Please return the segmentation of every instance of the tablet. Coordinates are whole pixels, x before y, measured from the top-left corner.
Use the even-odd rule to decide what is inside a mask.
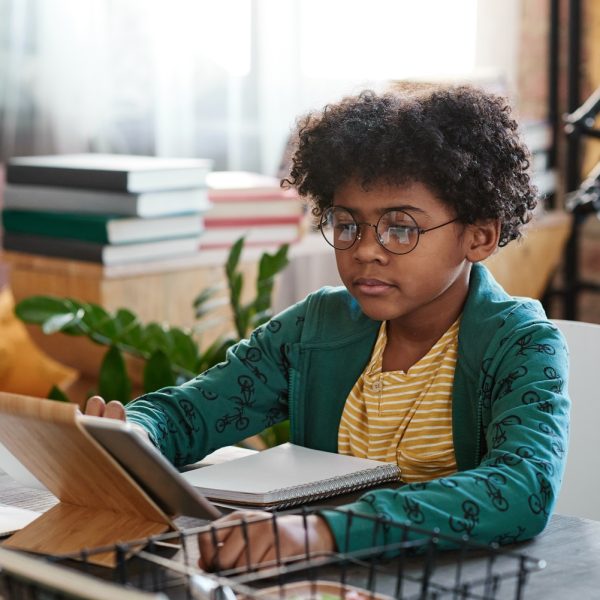
[[[205,497],[182,477],[177,469],[148,441],[144,440],[131,424],[114,419],[80,415],[78,419],[90,435],[118,462],[165,513],[171,516],[181,515],[210,520],[220,517],[222,513]]]

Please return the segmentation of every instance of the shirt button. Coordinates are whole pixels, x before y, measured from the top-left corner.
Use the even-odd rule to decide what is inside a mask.
[[[380,380],[376,380],[378,381],[373,382],[371,387],[374,392],[381,392],[383,387],[382,383]]]

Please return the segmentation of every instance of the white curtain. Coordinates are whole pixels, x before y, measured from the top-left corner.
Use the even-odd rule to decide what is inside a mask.
[[[486,31],[478,0],[216,0],[0,0],[0,160],[14,155],[89,151],[211,157],[217,169],[246,169],[275,174],[288,136],[299,114],[367,86],[378,88],[395,78],[467,75],[476,67],[501,67],[508,80],[516,66],[506,64],[505,54],[497,61],[479,32]],[[495,28],[503,15],[514,20],[519,0],[485,0],[498,8],[493,14]]]

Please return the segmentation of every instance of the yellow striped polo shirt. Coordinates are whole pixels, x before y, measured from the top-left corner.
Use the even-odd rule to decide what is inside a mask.
[[[351,391],[345,403],[338,434],[338,453],[345,454],[388,462],[396,462],[401,470],[401,479],[406,482],[424,481],[451,474],[457,470],[455,459],[452,432],[452,390],[457,356],[459,317],[428,353],[406,371],[382,371],[383,352],[387,341],[386,322],[382,323],[370,361]]]

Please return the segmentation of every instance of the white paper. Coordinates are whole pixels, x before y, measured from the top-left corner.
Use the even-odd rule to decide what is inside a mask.
[[[8,535],[26,526],[37,518],[41,513],[35,511],[4,505],[0,505],[0,536]]]
[[[47,489],[1,442],[0,444],[0,469],[6,473],[15,480],[25,486],[45,490]]]

